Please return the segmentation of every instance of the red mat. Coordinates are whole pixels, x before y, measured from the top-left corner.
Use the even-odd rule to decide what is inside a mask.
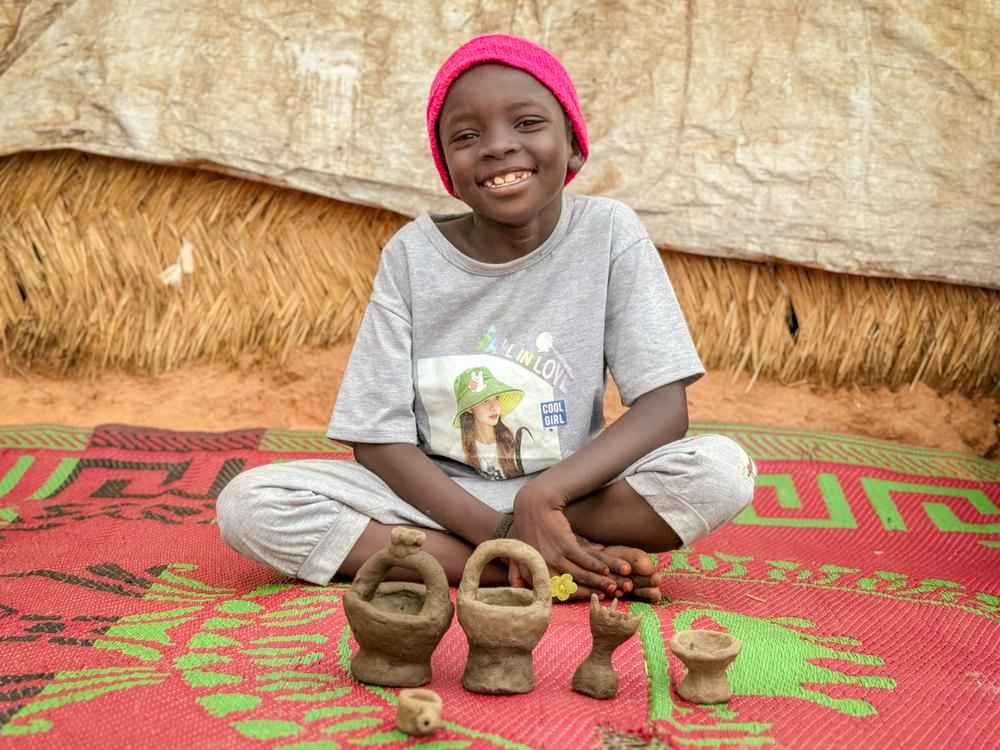
[[[357,684],[345,670],[354,646],[341,608],[342,585],[321,588],[282,578],[224,548],[214,525],[214,497],[233,475],[254,465],[309,456],[343,459],[347,451],[315,434],[262,430],[194,434],[109,425],[90,430],[48,426],[0,427],[0,746],[23,748],[276,748],[302,750],[376,747],[481,748],[769,747],[792,748],[1000,748],[1000,465],[968,456],[832,435],[723,425],[698,425],[737,438],[757,461],[760,474],[754,505],[725,530],[690,548],[659,557],[666,599],[659,606],[631,605],[643,617],[640,633],[615,653],[621,691],[612,701],[597,701],[569,691],[571,675],[590,647],[586,605],[559,605],[535,655],[538,687],[528,695],[484,698],[460,688],[467,643],[456,620],[435,653],[433,688],[444,698],[446,726],[431,738],[411,739],[394,730],[396,691]],[[697,706],[681,700],[671,686],[684,669],[664,646],[675,631],[691,627],[726,630],[743,640],[743,651],[729,671],[735,695],[727,706]]]

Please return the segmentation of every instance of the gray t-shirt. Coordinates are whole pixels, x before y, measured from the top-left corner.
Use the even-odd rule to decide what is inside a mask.
[[[415,444],[454,477],[476,472],[495,480],[546,469],[586,444],[603,429],[603,397],[608,369],[614,377],[626,406],[650,390],[675,381],[694,382],[704,371],[659,255],[634,211],[615,199],[565,195],[559,220],[550,238],[528,255],[507,263],[488,264],[467,257],[446,239],[426,213],[401,229],[382,250],[381,263],[329,425],[327,436],[348,442]]]

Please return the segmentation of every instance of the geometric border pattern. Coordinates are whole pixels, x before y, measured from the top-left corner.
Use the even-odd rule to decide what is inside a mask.
[[[726,435],[740,443],[751,457],[758,460],[779,460],[812,461],[877,467],[914,476],[947,477],[985,481],[1000,481],[1000,463],[961,452],[905,446],[888,441],[786,428],[756,427],[710,422],[695,422],[690,425],[689,434],[713,433]],[[128,427],[136,437],[132,444],[119,443],[114,447],[137,450],[230,450],[242,448],[275,452],[330,454],[332,458],[350,455],[351,447],[328,438],[321,432],[276,429],[242,430],[219,433],[184,434],[185,441],[174,440],[173,446],[164,446],[164,439],[154,440],[157,434],[173,436],[181,434],[147,428]],[[23,449],[43,448],[72,451],[101,446],[102,436],[112,433],[121,435],[126,428],[118,425],[100,426],[92,429],[46,424],[0,426],[0,448]],[[142,443],[140,436],[146,436],[147,444]]]

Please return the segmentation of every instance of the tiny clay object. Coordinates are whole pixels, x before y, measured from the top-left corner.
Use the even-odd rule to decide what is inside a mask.
[[[399,730],[411,735],[427,735],[433,733],[437,728],[441,720],[443,706],[441,697],[432,690],[419,688],[402,689],[399,694],[396,717],[396,725]]]
[[[726,676],[726,670],[740,652],[742,642],[727,633],[707,630],[687,630],[676,633],[669,641],[670,650],[687,666],[687,674],[677,687],[678,694],[686,700],[697,703],[710,704],[726,702],[732,697],[732,690]]]
[[[469,647],[468,659],[462,679],[463,688],[476,693],[503,694],[526,693],[534,687],[535,677],[532,652],[548,626],[552,609],[548,569],[541,555],[529,545],[514,539],[488,540],[477,547],[467,562],[458,591],[458,619],[467,636]],[[506,587],[480,588],[480,578],[486,563],[497,558],[507,558],[529,566],[535,590]]]
[[[637,616],[629,616],[627,611],[619,610],[614,599],[608,607],[602,607],[596,594],[592,594],[591,599],[589,620],[593,643],[590,653],[577,669],[572,678],[572,690],[600,699],[610,699],[616,695],[619,684],[619,678],[612,664],[612,653],[637,631],[641,618]]]
[[[421,548],[426,534],[416,529],[397,527],[391,531],[391,546],[375,554],[362,565],[343,601],[346,616],[359,647],[350,664],[351,674],[359,681],[378,685],[412,687],[431,681],[431,655],[451,623],[454,610],[445,573],[440,564]],[[424,584],[382,581],[393,567],[411,569],[420,575]]]

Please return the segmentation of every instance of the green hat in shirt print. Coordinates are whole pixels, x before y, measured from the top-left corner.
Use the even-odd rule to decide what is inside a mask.
[[[457,412],[453,422],[454,428],[461,428],[460,415],[496,395],[499,402],[501,419],[514,410],[521,401],[524,394],[522,390],[511,387],[494,377],[490,370],[484,367],[473,367],[462,371],[454,380],[454,391],[457,404]]]

